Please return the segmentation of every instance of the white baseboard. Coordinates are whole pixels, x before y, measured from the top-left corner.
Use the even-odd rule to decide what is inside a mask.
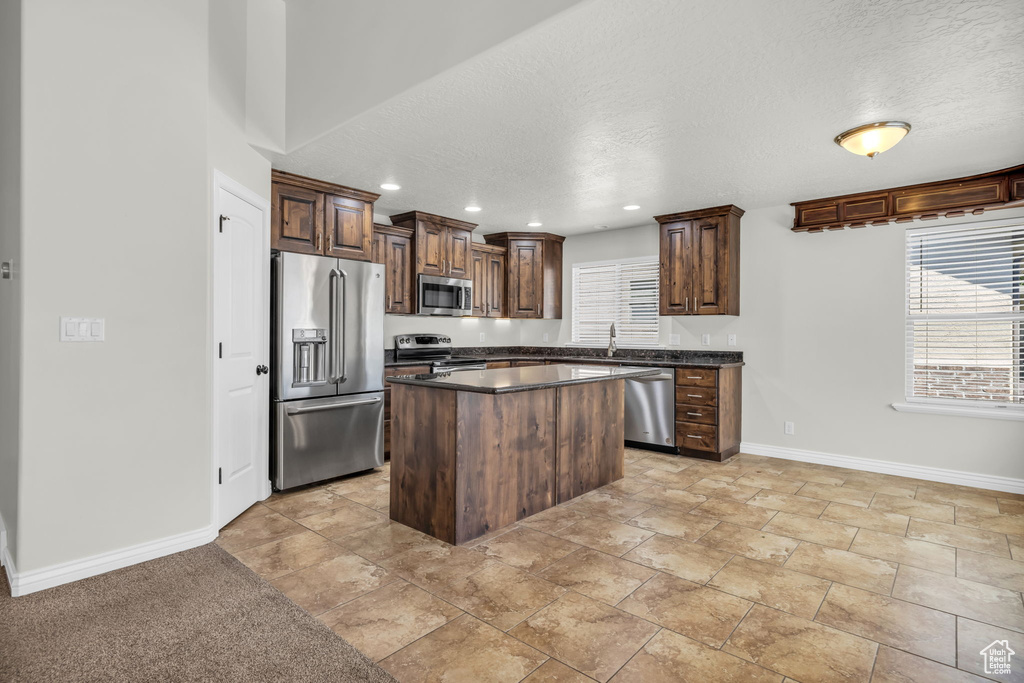
[[[211,526],[201,529],[96,555],[86,558],[26,572],[17,572],[9,555],[4,547],[4,565],[7,571],[13,596],[20,596],[104,573],[124,567],[190,549],[213,541],[218,535],[218,529]]]
[[[758,455],[867,471],[991,490],[1024,494],[1024,479],[982,474],[918,465],[908,464],[775,446],[742,442],[740,446],[740,452],[754,455]]]

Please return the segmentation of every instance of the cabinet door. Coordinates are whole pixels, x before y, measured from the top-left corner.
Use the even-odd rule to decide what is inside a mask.
[[[399,314],[411,314],[413,297],[412,256],[412,238],[395,235],[387,235],[385,250],[385,257],[386,313]]]
[[[693,222],[690,252],[693,256],[693,288],[692,295],[694,303],[693,311],[699,314],[717,315],[725,313],[725,304],[724,299],[726,287],[724,267],[725,251],[725,220],[722,216],[697,220]]]
[[[272,193],[272,221],[271,248],[285,251],[309,254],[321,254],[323,246],[323,218],[324,194],[307,189],[283,184],[274,183]]]
[[[446,247],[447,233],[447,228],[425,221],[418,221],[416,231],[416,270],[417,274],[438,275],[438,276],[446,274],[446,267],[447,251]]]
[[[694,313],[694,309],[691,292],[693,281],[692,221],[681,221],[676,223],[669,223],[661,226],[660,247],[660,281],[659,306],[661,315],[677,315]]]
[[[485,279],[486,283],[486,316],[494,318],[501,318],[507,315],[505,302],[506,296],[506,280],[507,266],[506,257],[502,254],[490,254],[486,255]]]
[[[473,249],[471,256],[471,279],[473,284],[472,303],[472,315],[478,317],[487,317],[488,285],[488,260],[489,254]]]
[[[543,294],[543,240],[513,240],[509,242],[508,295],[508,316],[512,318],[541,318],[543,314],[542,310]]]
[[[341,258],[367,261],[371,260],[372,227],[373,223],[372,205],[362,201],[328,194],[326,198],[326,224],[327,242],[325,255]]]
[[[471,231],[454,228],[448,228],[446,241],[447,251],[447,265],[446,274],[451,277],[468,279],[471,275],[472,245]]]
[[[387,235],[375,231],[373,234],[371,250],[371,262],[379,264],[385,264],[386,254]]]

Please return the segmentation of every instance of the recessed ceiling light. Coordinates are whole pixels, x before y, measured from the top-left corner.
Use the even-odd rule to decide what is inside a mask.
[[[597,230],[604,230],[608,228],[610,226],[604,225],[596,225],[593,227]]]
[[[392,191],[401,189],[400,185],[393,183],[382,183],[380,186],[381,189],[388,190]]]
[[[853,153],[871,158],[893,147],[899,142],[910,132],[911,128],[909,123],[897,121],[885,121],[863,125],[844,132],[837,136],[834,140],[836,144]]]
[[[541,222],[530,222],[526,225],[529,227],[533,227],[534,228],[543,226]]]
[[[637,210],[641,207],[638,205],[627,205],[623,207],[623,209],[629,211]]]
[[[472,212],[477,212],[481,211],[481,207],[473,205],[470,205],[465,207],[465,211]]]

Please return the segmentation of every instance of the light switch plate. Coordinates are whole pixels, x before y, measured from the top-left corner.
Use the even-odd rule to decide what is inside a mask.
[[[669,344],[676,346],[680,345],[680,334],[669,334]]]
[[[727,338],[727,342],[728,346],[736,346],[737,344],[737,335],[735,334],[729,334]]]
[[[549,333],[544,333],[543,336],[543,342],[547,343],[548,341],[549,343]]]
[[[102,342],[105,338],[105,319],[99,318],[65,317],[60,317],[60,342]]]
[[[702,345],[706,346],[710,346],[711,344],[711,335],[706,333],[701,335],[701,341]]]
[[[486,333],[483,332],[479,333],[479,342],[485,342],[485,334]]]

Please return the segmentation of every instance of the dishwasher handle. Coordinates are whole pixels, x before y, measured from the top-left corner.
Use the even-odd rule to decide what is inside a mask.
[[[629,378],[630,381],[639,382],[651,382],[660,381],[673,380],[674,376],[670,373],[660,373],[662,374],[641,377]]]

